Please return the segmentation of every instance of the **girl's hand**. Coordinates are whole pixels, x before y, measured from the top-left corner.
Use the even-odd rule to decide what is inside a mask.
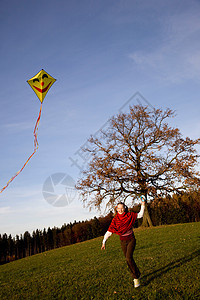
[[[105,250],[105,244],[102,244],[101,250]]]
[[[145,205],[145,200],[144,196],[142,196],[140,197],[141,203],[141,205]]]

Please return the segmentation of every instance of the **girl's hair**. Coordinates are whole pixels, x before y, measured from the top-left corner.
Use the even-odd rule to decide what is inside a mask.
[[[128,211],[128,207],[124,204],[126,203],[120,202],[115,206],[114,213],[115,216],[117,213],[117,206],[120,204],[124,206],[125,213],[129,212]]]

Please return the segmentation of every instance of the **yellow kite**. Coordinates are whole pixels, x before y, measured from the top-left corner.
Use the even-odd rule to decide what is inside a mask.
[[[42,70],[33,77],[27,81],[28,83],[32,88],[38,97],[41,102],[42,103],[48,91],[53,84],[56,80],[57,79],[55,79],[42,69]]]
[[[16,173],[0,191],[1,194],[14,179],[24,168],[33,155],[34,155],[38,148],[37,133],[41,115],[42,105],[44,99],[48,91],[53,84],[56,80],[46,72],[43,69],[39,72],[33,77],[27,81],[34,91],[39,99],[41,103],[39,114],[36,123],[34,130],[34,151],[24,164],[22,168]]]

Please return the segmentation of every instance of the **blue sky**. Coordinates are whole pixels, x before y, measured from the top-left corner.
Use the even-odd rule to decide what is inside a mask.
[[[184,136],[199,138],[200,126],[199,112],[200,108],[200,2],[191,0],[145,1],[128,0],[76,1],[47,1],[3,0],[0,9],[1,40],[0,53],[0,101],[1,105],[0,129],[1,137],[0,160],[0,183],[1,189],[7,182],[22,166],[33,150],[33,132],[40,106],[40,102],[26,81],[32,77],[43,68],[57,80],[48,93],[43,103],[42,114],[38,132],[39,148],[26,167],[0,196],[0,232],[14,235],[54,226],[58,227],[65,223],[88,219],[100,214],[95,211],[89,212],[77,197],[66,206],[59,207],[49,204],[43,194],[44,183],[62,173],[76,181],[79,175],[79,168],[71,163],[69,157],[80,160],[78,149],[86,142],[90,135],[98,131],[124,104],[134,94],[139,95],[141,102],[143,97],[155,107],[170,108],[176,111],[176,117],[171,121],[173,125],[179,127]],[[133,97],[131,104],[137,104],[137,97]],[[61,186],[59,191],[55,189],[55,194],[63,193]]]

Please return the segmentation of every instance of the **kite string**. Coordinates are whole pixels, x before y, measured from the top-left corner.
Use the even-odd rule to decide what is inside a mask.
[[[30,160],[37,150],[39,145],[37,140],[38,128],[41,116],[42,106],[42,102],[41,104],[39,114],[39,116],[38,116],[34,130],[34,150],[30,157],[27,160],[24,164],[22,168],[7,182],[6,186],[3,187],[0,191],[1,194],[15,178],[15,176],[16,178],[21,171],[22,173],[22,171],[28,162]]]

